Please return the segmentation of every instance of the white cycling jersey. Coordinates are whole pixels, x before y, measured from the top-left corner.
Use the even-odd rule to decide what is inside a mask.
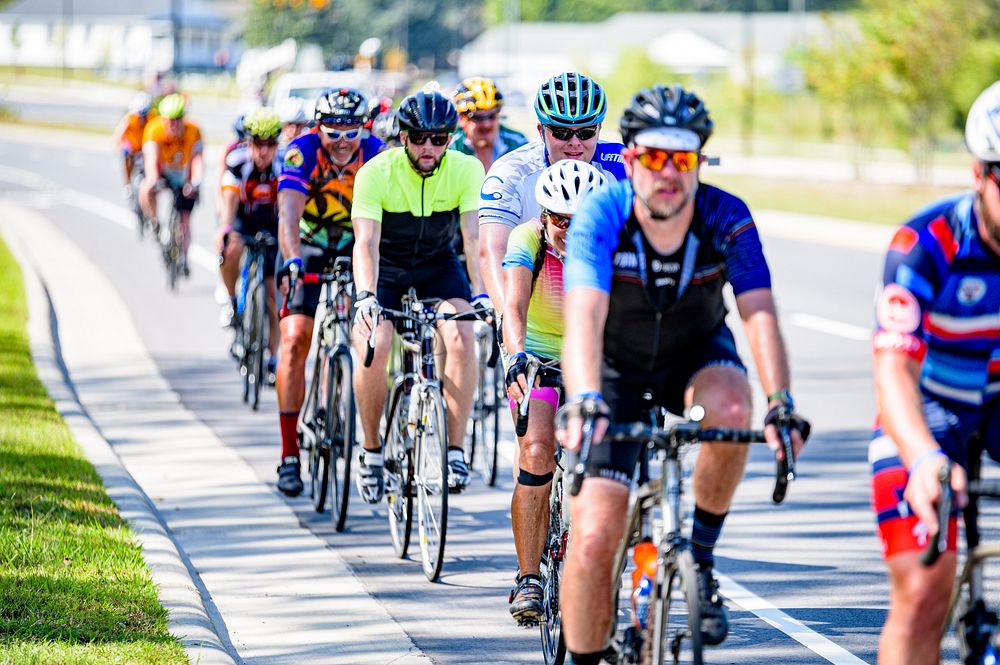
[[[478,217],[480,225],[495,223],[501,223],[513,228],[519,224],[538,217],[540,213],[540,207],[535,198],[535,185],[543,170],[549,165],[544,143],[540,139],[520,147],[500,157],[491,167],[481,187]],[[622,180],[626,178],[622,154],[623,145],[619,143],[599,141],[591,164],[612,178]]]

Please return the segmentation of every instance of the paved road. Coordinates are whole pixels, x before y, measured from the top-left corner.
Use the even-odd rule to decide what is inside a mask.
[[[786,323],[785,331],[793,360],[795,391],[803,412],[813,419],[816,434],[800,464],[801,477],[792,487],[785,506],[770,505],[771,464],[764,450],[756,450],[718,550],[720,570],[748,592],[743,607],[760,607],[760,598],[839,647],[826,658],[761,620],[754,612],[734,606],[731,636],[724,646],[711,652],[710,662],[757,663],[769,661],[798,664],[875,662],[877,635],[885,616],[886,586],[868,507],[866,445],[873,414],[868,343],[864,336],[880,259],[875,253],[769,237],[766,246]],[[212,298],[216,276],[199,266],[177,295],[169,295],[152,245],[136,245],[132,231],[110,222],[100,206],[74,201],[73,191],[85,192],[111,204],[120,204],[115,165],[107,152],[73,146],[24,145],[0,139],[0,200],[13,200],[38,210],[66,235],[115,283],[157,368],[188,410],[253,468],[260,480],[273,484],[279,436],[272,392],[258,414],[240,404],[237,374],[226,354],[227,339],[216,323],[218,309]],[[506,612],[506,596],[515,565],[509,530],[509,467],[499,489],[489,490],[479,484],[452,502],[447,558],[441,585],[427,584],[417,562],[394,559],[382,512],[353,499],[347,532],[334,534],[327,517],[313,512],[306,499],[286,500],[304,528],[318,535],[346,560],[365,588],[386,610],[419,649],[437,663],[527,663],[539,661],[535,633],[514,628]],[[195,244],[208,249],[211,239],[210,201],[195,213]],[[309,620],[307,605],[302,606],[303,623]],[[358,627],[358,640],[365,641],[364,627]],[[204,264],[210,266],[210,253],[202,253]],[[128,411],[127,397],[118,408]]]

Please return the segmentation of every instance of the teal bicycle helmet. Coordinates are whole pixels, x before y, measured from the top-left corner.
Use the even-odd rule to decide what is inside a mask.
[[[601,86],[589,77],[575,72],[567,72],[551,78],[540,87],[534,103],[534,108],[539,122],[543,125],[566,126],[593,125],[602,122],[607,111],[607,102],[605,94]]]

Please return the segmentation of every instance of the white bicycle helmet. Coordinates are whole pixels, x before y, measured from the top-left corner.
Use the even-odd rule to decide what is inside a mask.
[[[539,177],[535,189],[536,199],[541,208],[560,215],[574,215],[582,197],[592,190],[607,184],[609,180],[600,170],[588,163],[578,160],[564,159],[546,168]]]
[[[968,114],[965,132],[965,139],[968,150],[978,159],[985,162],[1000,162],[1000,81],[997,81],[980,94],[973,104]]]
[[[128,108],[129,113],[134,113],[141,116],[147,115],[153,106],[153,98],[148,92],[139,92],[134,96],[129,105]]]
[[[280,120],[283,125],[292,124],[304,125],[309,123],[309,119],[304,108],[301,100],[294,97],[289,97],[280,101],[276,109]]]

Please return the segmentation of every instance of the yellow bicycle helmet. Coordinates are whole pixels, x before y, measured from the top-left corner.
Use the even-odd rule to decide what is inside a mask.
[[[452,96],[458,113],[471,113],[478,110],[485,111],[502,108],[503,102],[503,96],[491,79],[480,77],[470,77],[461,81]]]
[[[170,119],[176,119],[184,117],[186,104],[184,97],[178,93],[174,93],[165,96],[159,103],[157,109],[160,116]]]
[[[266,107],[261,107],[247,115],[244,122],[244,126],[248,136],[260,139],[269,139],[277,137],[281,131],[282,125],[281,121],[277,112],[270,108]]]

